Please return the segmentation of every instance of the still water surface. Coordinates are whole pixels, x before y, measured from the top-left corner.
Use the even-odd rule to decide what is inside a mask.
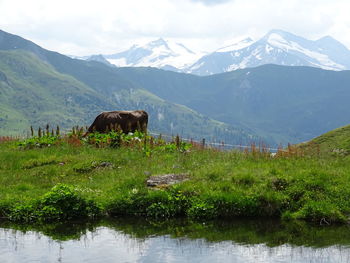
[[[0,222],[0,263],[25,262],[151,262],[243,262],[249,263],[270,262],[318,262],[331,263],[350,262],[350,228],[346,226],[322,227],[309,225],[302,223],[286,225],[276,221],[263,222],[254,220],[244,221],[194,223],[183,220],[178,220],[162,222],[148,222],[144,220],[120,219],[107,221],[78,223],[66,225],[55,225],[33,226],[14,225],[7,222]]]

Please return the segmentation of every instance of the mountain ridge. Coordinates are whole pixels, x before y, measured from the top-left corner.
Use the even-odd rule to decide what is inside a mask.
[[[194,62],[199,56],[182,44],[180,43],[167,41],[162,38],[160,38],[143,45],[133,45],[130,49],[117,53],[109,55],[103,55],[106,60],[110,63],[116,66],[131,66],[136,67],[145,66],[158,67],[156,68],[169,69],[175,71],[179,71],[183,68]]]
[[[252,68],[241,69],[209,76],[198,76],[167,71],[151,68],[117,68],[124,76],[138,83],[151,92],[172,102],[185,105],[197,111],[234,126],[250,128],[262,137],[270,136],[277,141],[285,143],[289,142],[294,143],[310,139],[327,131],[350,123],[350,110],[347,105],[347,100],[350,100],[350,71],[331,71],[310,67],[305,67],[282,66],[270,64]]]
[[[241,49],[225,52],[213,52],[203,57],[191,66],[185,70],[186,72],[199,75],[208,75],[226,72],[242,68],[254,67],[266,64],[273,64],[291,66],[309,66],[332,70],[343,70],[350,69],[350,51],[341,43],[330,37],[325,37],[315,41],[309,40],[285,31],[276,29],[270,31],[260,39]]]
[[[266,64],[272,64],[292,66],[306,66],[315,67],[332,70],[343,70],[350,69],[350,50],[344,45],[330,36],[324,36],[317,40],[310,40],[283,30],[277,29],[272,29],[262,37],[255,41],[249,37],[234,43],[217,49],[213,52],[205,54],[193,52],[180,43],[174,43],[170,46],[171,42],[160,38],[150,42],[145,45],[134,45],[127,50],[111,55],[101,55],[112,64],[119,67],[153,67],[178,72],[188,73],[198,75],[211,75],[231,71],[236,69],[254,67]],[[178,52],[174,52],[171,48],[177,46]],[[89,57],[85,57],[82,59],[93,59],[94,55]],[[181,46],[182,51],[178,51]],[[160,45],[164,48],[159,49]]]

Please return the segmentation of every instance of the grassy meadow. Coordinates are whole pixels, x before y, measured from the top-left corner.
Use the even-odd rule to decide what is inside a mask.
[[[164,219],[176,217],[186,217],[196,220],[205,220],[217,218],[255,217],[272,217],[287,220],[305,220],[324,225],[348,222],[350,211],[350,157],[346,155],[309,155],[297,151],[291,147],[285,152],[279,152],[274,158],[262,148],[244,152],[234,151],[222,151],[182,142],[178,139],[173,142],[168,142],[139,133],[132,135],[124,135],[113,132],[107,135],[92,134],[83,139],[77,131],[68,136],[44,135],[21,141],[3,137],[0,143],[0,216],[13,221],[22,222],[64,221],[79,218],[118,216],[140,216],[155,219]],[[170,186],[165,185],[154,188],[146,187],[146,180],[150,175],[173,174],[187,174],[189,180]]]

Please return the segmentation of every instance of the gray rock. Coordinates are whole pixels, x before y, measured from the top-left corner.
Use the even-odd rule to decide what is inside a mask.
[[[156,187],[162,185],[171,185],[182,182],[188,180],[188,174],[164,174],[166,175],[162,175],[150,176],[146,182],[147,186],[152,187]]]

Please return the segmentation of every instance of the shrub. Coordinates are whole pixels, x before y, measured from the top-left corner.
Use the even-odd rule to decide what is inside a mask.
[[[0,200],[0,217],[4,218],[7,217],[10,213],[12,206],[13,208],[13,203],[12,205],[11,201],[5,200]]]
[[[146,212],[147,217],[149,217],[157,219],[164,218],[168,218],[173,217],[176,213],[176,207],[174,207],[174,205],[170,203],[166,203],[159,202],[155,203],[154,203],[147,207]]]
[[[131,191],[130,193],[119,196],[110,202],[107,206],[107,212],[111,215],[144,215],[148,217],[159,219],[160,218],[167,218],[185,215],[187,209],[190,205],[190,196],[185,195],[179,190],[175,187],[165,190],[161,190],[155,191],[151,190],[146,192]]]
[[[45,194],[40,201],[39,206],[40,207],[39,211],[40,215],[39,217],[44,219],[45,221],[58,220],[65,220],[77,218],[88,217],[93,217],[99,215],[99,209],[92,201],[88,201],[77,195],[72,186],[61,184],[57,184],[59,185],[54,186],[51,191]]]
[[[316,222],[320,222],[321,225],[322,223],[323,222],[327,223],[336,222],[346,222],[347,218],[341,212],[337,206],[327,201],[311,201],[307,203],[298,211],[299,212],[294,213],[293,218],[298,219],[304,219]]]
[[[232,192],[227,194],[223,193],[219,193],[210,197],[211,201],[216,207],[218,217],[227,218],[237,217],[242,216],[254,216],[258,214],[259,207],[259,203],[257,198],[253,196],[246,195],[242,193],[238,192]]]
[[[334,222],[346,222],[347,220],[346,216],[345,216],[335,204],[333,204],[326,200],[322,201],[310,201],[304,205],[301,209],[296,212],[287,211],[283,213],[282,218],[286,220],[297,219],[301,219],[316,222],[320,224],[320,225],[325,224],[330,224]]]
[[[108,146],[114,148],[119,147],[121,143],[122,139],[122,133],[120,132],[116,132],[112,131],[108,133],[100,133],[96,132],[92,133],[89,133],[87,137],[83,139],[86,143],[94,145],[97,147],[104,147]]]
[[[54,187],[40,199],[31,203],[18,205],[12,208],[9,213],[9,219],[15,221],[27,222],[36,221],[64,221],[72,219],[88,217],[95,217],[99,215],[100,211],[99,207],[94,202],[86,200],[76,194],[73,187],[63,184],[59,184]]]
[[[10,209],[9,213],[8,218],[13,221],[25,222],[26,223],[31,222],[37,220],[37,217],[35,213],[35,205],[31,204],[20,204]]]
[[[49,147],[53,145],[58,143],[60,139],[60,136],[46,135],[44,136],[38,137],[34,137],[23,140],[18,142],[17,145],[22,148],[26,149],[39,148],[45,147]]]
[[[211,204],[203,200],[194,200],[191,206],[187,211],[187,215],[191,218],[196,219],[203,219],[207,220],[209,219],[213,219],[217,217],[217,210],[214,205],[215,204]]]

